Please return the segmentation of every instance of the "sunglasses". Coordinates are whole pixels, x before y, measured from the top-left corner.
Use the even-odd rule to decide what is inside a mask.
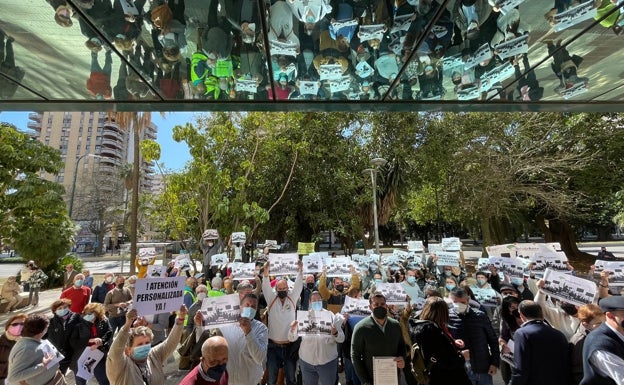
[[[11,323],[10,326],[15,327],[13,326],[18,326],[22,325],[23,327],[24,323],[23,322],[19,323],[21,322],[17,322],[15,323]]]

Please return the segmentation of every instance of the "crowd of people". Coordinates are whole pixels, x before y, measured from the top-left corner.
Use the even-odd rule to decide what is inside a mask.
[[[535,39],[519,8],[523,1],[461,0],[442,2],[434,0],[273,0],[260,2],[251,0],[134,0],[82,0],[69,3],[65,0],[47,0],[53,10],[53,18],[60,27],[73,29],[76,19],[91,57],[86,89],[93,98],[123,100],[154,99],[156,92],[166,99],[251,100],[380,100],[496,99],[536,101],[544,97],[544,87],[537,78],[531,64],[539,63],[544,57],[529,57],[527,49],[513,48]],[[546,51],[552,58],[551,68],[557,79],[549,85],[560,95],[589,87],[589,77],[580,75],[581,52],[570,53],[560,39],[545,39]],[[619,4],[617,0],[590,0],[601,25],[619,34],[624,23],[623,10],[612,12]],[[583,2],[557,1],[531,4],[543,8],[546,17],[540,23],[556,25],[558,15]],[[112,46],[125,57],[118,64],[113,61]]]
[[[188,372],[181,384],[297,385],[337,385],[339,371],[344,370],[346,385],[376,384],[380,356],[391,361],[390,373],[403,385],[419,385],[414,366],[414,345],[423,358],[429,384],[493,384],[493,376],[500,371],[505,385],[563,385],[624,384],[624,297],[609,290],[609,274],[605,270],[600,274],[598,302],[577,306],[550,298],[541,290],[545,281],[531,278],[513,279],[499,272],[494,264],[470,276],[463,261],[459,266],[441,266],[435,253],[389,265],[373,264],[367,269],[352,269],[349,277],[328,277],[326,272],[304,275],[301,262],[298,274],[289,277],[272,275],[264,250],[249,259],[257,264],[258,274],[254,280],[236,280],[227,266],[209,267],[211,277],[187,274],[183,301],[178,312],[141,316],[132,307],[134,284],[125,285],[126,281],[149,278],[115,276],[109,272],[93,289],[85,285],[85,275],[67,266],[64,278],[66,288],[51,306],[52,316],[13,312],[0,339],[0,380],[10,384],[62,384],[69,369],[75,374],[76,384],[87,384],[87,379],[77,375],[85,363],[79,359],[86,350],[99,350],[102,358],[89,363],[91,376],[100,384],[131,385],[142,383],[156,385],[165,383],[164,366],[177,349],[180,356],[179,368]],[[209,328],[200,309],[204,301],[212,297],[237,293],[240,301],[240,315],[236,324]],[[327,320],[326,332],[314,334],[298,328],[297,315],[301,309]],[[376,288],[383,283],[398,283],[408,295],[404,305],[389,304],[385,295]],[[496,305],[479,303],[473,291],[491,289],[496,292]],[[217,239],[203,239],[204,253],[208,254],[214,245],[224,245]],[[351,301],[363,301],[357,312],[344,306],[347,298]]]

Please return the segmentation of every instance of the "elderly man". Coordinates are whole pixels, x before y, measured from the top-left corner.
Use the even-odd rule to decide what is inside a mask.
[[[103,305],[107,293],[115,288],[114,276],[113,273],[107,272],[105,275],[104,281],[99,285],[96,286],[93,291],[91,302],[98,303],[102,303]]]
[[[620,296],[611,296],[601,300],[599,304],[605,316],[606,321],[590,333],[586,337],[583,349],[583,370],[584,376],[580,385],[609,384],[624,384],[624,372],[622,369],[624,366],[624,297]]]
[[[91,294],[91,289],[83,285],[84,283],[84,275],[80,274],[76,274],[73,283],[73,285],[62,292],[60,297],[61,299],[66,298],[71,300],[71,304],[70,309],[73,313],[81,314],[85,307],[89,302]]]
[[[63,290],[70,288],[75,281],[75,278],[78,273],[77,271],[73,269],[73,264],[67,264],[65,267],[66,272],[64,274],[64,279]]]
[[[202,345],[201,352],[202,352],[200,364],[194,367],[180,383],[180,385],[206,385],[211,384],[228,385],[228,373],[225,368],[228,362],[228,344],[224,337],[215,336],[206,340]]]

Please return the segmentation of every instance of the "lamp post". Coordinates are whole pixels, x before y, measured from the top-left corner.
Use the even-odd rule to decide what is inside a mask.
[[[79,164],[82,159],[88,156],[96,158],[103,158],[99,155],[93,154],[84,154],[76,159],[74,172],[73,176],[72,187],[72,191],[70,197],[69,208],[68,212],[70,219],[72,218],[74,201],[76,186],[78,171]]]
[[[370,164],[375,168],[368,168],[362,171],[366,174],[370,173],[373,190],[373,204],[374,226],[375,250],[378,255],[380,254],[379,245],[378,215],[377,213],[376,190],[376,175],[380,167],[384,166],[388,162],[382,158],[375,158],[370,161]]]

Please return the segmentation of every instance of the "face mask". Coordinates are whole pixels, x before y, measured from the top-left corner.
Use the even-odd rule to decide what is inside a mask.
[[[306,15],[306,22],[309,23],[314,23],[315,21],[314,16],[312,16],[308,15],[307,17]]]
[[[243,307],[241,311],[241,317],[243,318],[252,319],[254,318],[256,313],[256,309],[249,307]]]
[[[322,301],[313,301],[315,302],[311,302],[311,309],[315,311],[320,311],[322,308]]]
[[[219,365],[209,368],[206,374],[212,379],[219,381],[219,380],[223,374],[226,368],[226,364],[221,364],[223,365]]]
[[[511,279],[511,283],[515,286],[518,286],[523,285],[524,280],[523,279],[523,278],[516,277],[512,277]]]
[[[485,285],[487,281],[485,280],[487,279],[485,279],[479,278],[481,279],[477,279],[477,282],[479,286],[481,286]]]
[[[410,284],[414,284],[416,282],[416,278],[413,276],[408,276],[407,278],[407,282]]]
[[[379,284],[382,283],[382,279],[376,279],[374,280],[375,284]]]
[[[464,314],[468,308],[468,306],[467,304],[459,303],[454,303],[453,306],[457,314]]]
[[[221,277],[221,273],[216,273],[216,277],[220,278]]]
[[[114,277],[110,276],[106,278],[106,282],[108,283],[112,283],[113,279],[113,278]]]
[[[197,293],[197,299],[198,301],[202,301],[206,298],[207,294],[203,292],[199,292],[201,293]]]
[[[449,277],[452,275],[452,271],[444,271],[444,276]]]
[[[336,289],[338,292],[342,292],[344,289],[344,285],[338,285],[337,284]]]
[[[287,297],[288,293],[287,291],[277,291],[277,296],[281,299],[283,299]]]
[[[14,336],[20,336],[23,329],[23,325],[18,325],[14,326],[10,326],[8,329],[9,333]]]
[[[445,286],[447,290],[451,291],[452,290],[457,286],[453,284],[446,284]]]
[[[575,305],[567,303],[561,303],[560,307],[566,314],[572,316],[576,315],[578,311]]]
[[[209,242],[207,243],[208,247],[211,247],[215,244],[213,242]]]
[[[94,318],[95,320],[95,315],[93,314],[87,314],[83,316],[83,319],[88,322],[93,322]]]
[[[427,281],[427,284],[431,286],[436,286],[436,281],[432,280],[428,280],[430,281]]]
[[[56,315],[60,317],[63,317],[68,314],[69,310],[68,308],[64,308],[62,309],[57,309],[55,312]]]
[[[124,285],[125,284],[121,283],[117,285],[117,288],[120,290],[122,290],[124,286]]]
[[[306,283],[306,287],[311,290],[313,289],[315,284],[311,282],[310,283]]]
[[[74,285],[77,287],[81,287],[83,284],[83,280],[78,280],[74,282]]]
[[[382,319],[386,318],[387,314],[387,309],[384,307],[376,307],[378,308],[374,308],[372,312],[374,317],[378,319]]]
[[[133,350],[132,357],[135,360],[139,361],[143,361],[147,358],[151,348],[151,345],[147,344],[146,345],[142,345],[134,348]]]

